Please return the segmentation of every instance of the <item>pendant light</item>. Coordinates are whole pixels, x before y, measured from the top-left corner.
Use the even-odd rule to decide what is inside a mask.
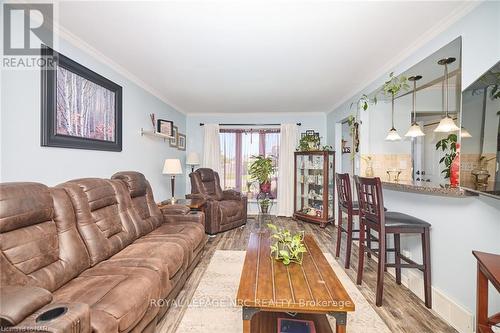
[[[401,140],[401,138],[394,126],[394,94],[392,94],[392,117],[391,115],[392,121],[392,127],[388,133],[388,134],[385,139],[387,141],[397,141]]]
[[[438,61],[438,64],[444,66],[444,77],[445,83],[443,88],[444,100],[444,107],[445,117],[441,119],[441,120],[438,126],[433,132],[439,132],[446,133],[454,131],[458,131],[460,129],[455,123],[453,119],[449,116],[448,93],[448,65],[452,63],[457,59],[451,57],[449,58],[445,58]]]
[[[408,131],[405,135],[407,137],[420,137],[425,135],[420,126],[416,122],[416,82],[422,78],[421,74],[416,76],[413,76],[408,79],[409,81],[413,81],[413,89],[412,106],[413,110],[412,117],[412,122],[410,127]]]

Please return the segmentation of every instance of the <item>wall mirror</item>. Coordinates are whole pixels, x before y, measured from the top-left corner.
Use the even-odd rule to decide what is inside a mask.
[[[500,171],[499,167],[500,161],[500,61],[462,92],[462,101],[463,109],[462,114],[461,149],[460,153],[461,167],[460,181],[463,188],[493,196],[500,199]]]
[[[445,187],[450,186],[451,177],[450,168],[456,145],[459,141],[461,94],[461,38],[459,37],[399,75],[407,79],[406,84],[394,97],[394,113],[392,105],[392,96],[384,95],[382,86],[370,95],[372,99],[376,96],[378,101],[371,105],[368,112],[369,142],[362,155],[360,173],[367,174],[366,170],[386,181],[406,183],[419,182],[424,183],[428,186]],[[458,187],[458,171],[455,182]],[[447,147],[442,149],[443,144]]]

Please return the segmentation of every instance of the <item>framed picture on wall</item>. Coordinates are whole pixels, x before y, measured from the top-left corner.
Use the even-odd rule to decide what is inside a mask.
[[[169,136],[173,136],[173,121],[170,121],[162,119],[158,119],[157,122],[157,127],[156,129],[157,133],[163,134]]]
[[[185,151],[186,149],[186,135],[184,134],[180,134],[179,132],[178,137],[178,149],[181,150]]]
[[[173,126],[172,129],[172,138],[170,138],[169,143],[170,147],[178,147],[178,128],[177,126]]]
[[[42,81],[41,90],[42,103],[41,126],[41,146],[111,151],[122,151],[122,87],[48,47],[44,46],[42,50],[42,57],[54,61],[45,61],[46,66],[41,70]]]

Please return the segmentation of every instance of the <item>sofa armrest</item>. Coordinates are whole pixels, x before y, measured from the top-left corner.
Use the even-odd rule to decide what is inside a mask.
[[[191,193],[193,194],[187,194],[185,195],[186,199],[193,199],[208,200],[208,197],[203,195],[204,194],[198,193],[193,193],[195,194]]]
[[[91,333],[92,331],[90,321],[90,310],[88,305],[83,303],[52,303],[37,311],[15,326],[4,329],[2,331],[25,332],[39,332],[62,333]]]
[[[12,326],[16,325],[22,321],[27,317],[48,304],[52,301],[52,294],[47,290],[39,287],[19,286],[2,286],[0,289],[0,326]]]
[[[184,215],[169,215],[165,214],[163,215],[165,223],[184,223],[182,222],[197,223],[202,224],[204,227],[205,223],[205,216],[204,212],[200,211],[192,211]]]
[[[243,196],[242,193],[238,192],[234,190],[224,190],[223,193],[223,200],[235,200],[240,201],[247,197],[245,196]]]
[[[185,205],[175,204],[165,204],[167,205],[162,205],[159,207],[163,215],[184,215],[189,213],[190,212],[190,208]]]

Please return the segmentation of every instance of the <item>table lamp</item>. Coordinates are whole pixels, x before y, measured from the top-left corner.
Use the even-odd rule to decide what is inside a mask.
[[[163,174],[166,174],[171,176],[171,184],[172,196],[171,200],[172,204],[174,204],[176,200],[174,196],[175,190],[175,175],[177,175],[182,174],[182,170],[181,163],[179,159],[166,159],[164,163],[163,172]]]
[[[201,164],[200,163],[198,153],[194,152],[190,152],[192,153],[189,153],[187,159],[186,164],[191,166],[191,172],[194,172],[194,167]]]

